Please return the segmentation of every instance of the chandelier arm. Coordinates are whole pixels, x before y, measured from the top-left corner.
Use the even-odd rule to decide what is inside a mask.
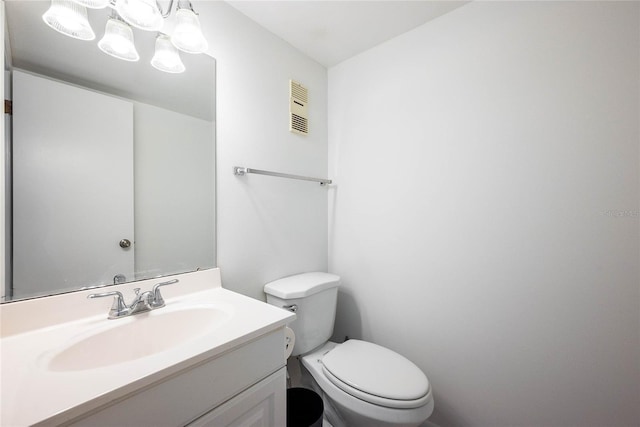
[[[198,15],[198,14],[194,9],[191,0],[177,0],[178,2],[177,9],[187,9],[191,10],[194,14]],[[186,2],[186,7],[184,6],[185,4]]]
[[[166,12],[163,12],[160,3],[156,0],[156,2],[157,6],[160,11],[163,18],[167,18],[170,15],[172,7],[173,7],[174,0],[170,0],[170,2]]]

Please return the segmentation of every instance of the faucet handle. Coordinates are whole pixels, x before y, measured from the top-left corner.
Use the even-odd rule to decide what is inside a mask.
[[[122,315],[128,308],[124,300],[122,293],[118,291],[112,291],[110,292],[91,294],[87,296],[88,299],[101,298],[99,297],[115,296],[112,306],[109,313],[109,318],[114,318]]]
[[[153,296],[152,306],[155,308],[163,307],[166,304],[160,292],[160,287],[177,283],[180,281],[178,279],[174,279],[169,281],[159,283],[155,285],[152,290]]]

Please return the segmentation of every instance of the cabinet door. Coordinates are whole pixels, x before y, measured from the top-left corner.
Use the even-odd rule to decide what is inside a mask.
[[[283,368],[246,390],[222,405],[192,422],[188,427],[274,427],[286,425],[286,370]]]

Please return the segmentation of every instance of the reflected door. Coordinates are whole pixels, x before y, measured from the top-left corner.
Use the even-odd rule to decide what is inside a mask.
[[[13,297],[24,297],[60,289],[113,283],[116,277],[134,278],[133,157],[133,104],[126,101],[26,73],[13,71],[13,238]]]

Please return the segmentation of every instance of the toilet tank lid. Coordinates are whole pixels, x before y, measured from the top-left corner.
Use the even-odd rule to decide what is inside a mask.
[[[264,292],[270,295],[284,299],[290,299],[306,297],[327,289],[333,288],[338,286],[340,282],[340,277],[333,274],[322,272],[310,272],[286,277],[267,283],[264,287]]]

